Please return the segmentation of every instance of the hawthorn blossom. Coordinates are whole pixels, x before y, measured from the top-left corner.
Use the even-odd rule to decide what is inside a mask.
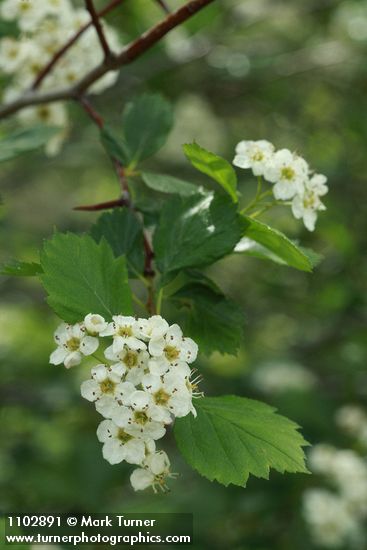
[[[163,491],[167,491],[166,478],[176,478],[178,474],[170,473],[170,462],[167,455],[163,450],[149,455],[144,462],[142,468],[135,469],[130,476],[131,485],[135,491],[144,490],[151,486],[155,494],[159,488]]]
[[[135,317],[118,315],[112,317],[113,321],[109,323],[106,329],[99,334],[102,336],[113,336],[113,342],[112,351],[115,353],[122,351],[125,347],[134,350],[141,350],[146,349],[146,344],[137,338],[138,332],[138,324]]]
[[[97,335],[106,329],[108,324],[102,316],[98,314],[93,314],[89,313],[91,314],[86,315],[84,319],[84,325],[90,335],[95,336]]]
[[[307,162],[302,158],[293,153],[287,149],[282,149],[275,152],[271,160],[267,165],[264,171],[264,176],[267,181],[274,183],[273,192],[275,198],[281,200],[287,200],[292,198],[298,193],[302,193],[307,179],[309,170]]]
[[[188,386],[183,378],[172,373],[169,373],[163,377],[150,374],[146,375],[142,380],[142,384],[145,390],[150,393],[156,406],[171,413],[176,417],[183,417],[191,412],[196,415],[195,410],[192,404],[192,395]]]
[[[54,352],[51,355],[49,360],[51,364],[58,365],[63,363],[67,369],[79,364],[84,356],[92,355],[97,349],[99,345],[99,339],[92,336],[87,335],[84,325],[80,323],[73,325],[63,323],[56,329],[54,336],[55,341],[58,346]]]
[[[149,352],[154,358],[155,363],[161,366],[163,372],[165,372],[174,364],[179,360],[188,363],[192,363],[197,358],[198,347],[196,343],[190,338],[183,337],[182,330],[177,324],[172,324],[163,337],[151,339],[148,346]]]
[[[318,212],[327,209],[321,201],[319,197],[326,194],[328,190],[327,186],[325,185],[326,181],[326,177],[320,174],[315,174],[313,177],[306,181],[305,185],[301,193],[297,194],[293,199],[292,204],[292,212],[296,219],[302,219],[306,228],[310,231],[314,230]]]
[[[241,168],[246,169],[250,168],[255,176],[262,176],[270,163],[274,153],[275,148],[274,148],[273,144],[265,140],[261,140],[257,141],[242,141],[237,144],[236,149],[236,154],[233,161],[234,165]]]
[[[97,439],[104,444],[102,450],[103,457],[111,464],[118,464],[124,460],[131,464],[139,464],[144,460],[145,454],[145,445],[143,439],[137,439],[122,428],[118,427],[115,423],[110,420],[103,420],[99,425],[97,431]]]
[[[126,347],[117,353],[113,353],[113,346],[110,346],[104,351],[106,359],[120,365],[126,381],[130,382],[136,386],[140,384],[143,377],[148,372],[148,365],[150,356],[148,352],[145,350],[140,351],[132,350]]]

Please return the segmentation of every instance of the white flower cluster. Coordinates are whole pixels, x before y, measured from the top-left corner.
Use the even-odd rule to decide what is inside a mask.
[[[324,476],[335,491],[327,489],[316,488],[307,490],[304,495],[303,504],[304,517],[310,527],[315,542],[323,547],[338,548],[343,547],[364,548],[366,544],[364,527],[367,517],[367,462],[351,449],[339,450],[329,445],[321,444],[314,447],[310,454],[310,467],[313,472]]]
[[[273,394],[280,394],[290,392],[306,392],[313,388],[317,382],[315,375],[309,370],[301,365],[296,363],[279,362],[271,362],[260,366],[254,372],[252,376],[252,382],[255,387],[264,393]]]
[[[344,432],[356,438],[363,446],[367,447],[367,414],[361,407],[352,404],[350,405],[345,405],[338,410],[335,417],[336,423]]]
[[[193,372],[189,366],[197,357],[198,347],[192,339],[184,337],[178,324],[169,325],[159,314],[146,319],[117,315],[109,324],[98,314],[88,314],[82,323],[74,325],[63,324],[55,331],[55,341],[58,347],[50,356],[50,364],[64,364],[66,369],[79,364],[84,356],[94,354],[100,346],[100,337],[110,339],[109,345],[104,350],[104,361],[91,369],[91,378],[81,384],[81,395],[87,400],[95,403],[96,410],[104,417],[97,430],[97,437],[103,445],[103,456],[111,465],[125,461],[139,466],[132,474],[130,479],[134,490],[141,490],[151,486],[156,491],[158,486],[164,489],[166,478],[176,476],[170,473],[170,462],[165,452],[156,450],[155,442],[166,434],[166,426],[172,423],[175,417],[184,417],[190,413],[197,415],[192,400],[201,395],[197,390],[198,378],[192,379]]]
[[[7,75],[12,75],[11,83],[5,89],[3,97],[5,103],[13,100],[30,88],[35,79],[57,51],[85,24],[90,21],[90,16],[85,8],[75,8],[70,0],[3,0],[0,7],[0,15],[2,19],[17,22],[20,32],[19,38],[5,37],[0,40],[0,70]],[[64,88],[74,84],[103,60],[103,53],[95,29],[91,26],[58,62],[40,85],[42,90],[50,90]],[[25,124],[41,123],[50,126],[60,127],[60,131],[51,139],[46,148],[46,152],[51,155],[58,152],[66,136],[68,124],[68,115],[64,103],[54,103],[27,108],[19,112],[18,117]],[[99,93],[116,82],[117,74],[110,72],[91,87],[92,92]],[[121,48],[120,42],[115,30],[102,22],[106,37],[113,51]]]
[[[267,181],[273,184],[273,194],[276,200],[285,201],[291,201],[292,212],[296,219],[302,219],[306,228],[310,231],[314,230],[318,212],[326,209],[320,198],[326,194],[328,190],[326,183],[327,179],[324,175],[313,173],[305,160],[301,157],[287,149],[276,150],[273,144],[265,140],[257,141],[242,141],[236,145],[236,154],[232,164],[243,169],[251,169],[255,176],[263,177]]]

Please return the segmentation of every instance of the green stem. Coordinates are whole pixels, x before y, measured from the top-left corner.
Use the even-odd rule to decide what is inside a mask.
[[[108,364],[108,362],[105,357],[101,357],[96,352],[92,354],[91,354],[98,362],[104,364]]]
[[[156,307],[156,311],[157,315],[160,315],[162,307],[163,297],[163,286],[159,291],[157,296]]]
[[[263,181],[261,176],[258,176],[257,181],[257,188],[255,197],[248,203],[248,205],[243,208],[239,213],[244,214],[253,208],[263,197],[268,195],[272,191],[267,191],[263,193],[261,193],[262,189],[262,185]]]
[[[146,311],[147,310],[146,306],[143,301],[138,298],[134,293],[132,296],[135,303],[139,305],[142,309]]]

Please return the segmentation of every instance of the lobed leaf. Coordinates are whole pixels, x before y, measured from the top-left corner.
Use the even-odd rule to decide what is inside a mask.
[[[231,200],[225,196],[218,196],[212,193],[199,193],[189,197],[173,196],[165,205],[162,210],[158,226],[154,236],[154,247],[156,260],[159,270],[164,273],[184,268],[202,266],[207,265],[232,252],[241,235],[242,225],[235,206]]]
[[[109,319],[115,314],[124,314],[129,315],[133,313],[131,293],[128,283],[128,275],[124,256],[115,258],[112,250],[104,238],[97,244],[90,235],[81,235],[56,233],[51,239],[45,242],[41,255],[41,265],[44,271],[41,276],[41,280],[48,295],[47,301],[56,314],[65,321],[72,323],[80,321],[89,312],[97,313]]]
[[[184,332],[198,343],[200,351],[208,355],[215,351],[225,354],[231,354],[236,355],[243,335],[244,315],[241,307],[231,300],[227,298],[213,282],[203,276],[199,279],[190,278],[185,285],[173,295],[172,299],[180,308],[184,315]]]
[[[174,432],[179,449],[188,463],[202,475],[212,481],[216,480],[226,486],[230,484],[245,486],[250,475],[268,480],[270,467],[282,473],[287,472],[297,472],[308,473],[305,463],[305,457],[302,447],[308,445],[298,430],[298,425],[277,413],[275,409],[261,402],[237,396],[224,396],[198,399],[195,403],[197,411],[197,419],[190,415],[176,420]]]
[[[101,215],[96,223],[91,228],[90,233],[96,242],[100,242],[104,237],[111,247],[116,257],[126,256],[131,278],[143,272],[144,266],[143,231],[141,223],[131,210],[123,207]]]

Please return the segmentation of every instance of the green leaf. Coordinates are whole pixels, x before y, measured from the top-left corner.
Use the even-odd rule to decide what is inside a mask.
[[[202,276],[200,280],[192,280],[172,296],[172,300],[182,309],[185,318],[184,327],[184,332],[198,343],[200,351],[208,355],[215,351],[225,354],[231,354],[235,355],[240,345],[243,333],[244,315],[241,307],[231,300],[225,297],[212,281]]]
[[[302,447],[308,444],[298,431],[298,426],[288,419],[277,414],[275,409],[261,402],[236,396],[219,397],[198,399],[195,403],[198,415],[196,419],[191,415],[175,420],[175,436],[179,449],[188,463],[202,475],[212,481],[216,480],[226,486],[230,484],[245,486],[250,474],[260,478],[269,479],[269,469],[273,468],[280,472],[308,472]]]
[[[244,236],[251,239],[264,247],[280,259],[279,264],[282,261],[289,266],[305,271],[312,271],[312,263],[307,255],[281,232],[257,220],[244,216],[243,219],[245,223]],[[240,251],[240,243],[237,247],[237,251]]]
[[[141,175],[144,182],[149,188],[162,193],[177,194],[181,196],[189,196],[194,194],[198,192],[198,188],[197,186],[183,180],[171,176],[146,172],[142,172]]]
[[[57,232],[51,239],[45,242],[41,255],[41,264],[44,271],[41,280],[48,294],[48,302],[58,316],[65,321],[72,323],[80,321],[89,312],[100,314],[109,320],[115,314],[122,314],[129,315],[133,313],[131,295],[128,280],[125,258],[122,256],[116,259],[111,248],[103,238],[98,245],[90,235],[79,236],[71,233],[62,234]]]
[[[111,212],[102,214],[94,226],[92,226],[90,233],[97,243],[104,237],[111,247],[116,257],[125,255],[129,269],[131,277],[133,277],[143,272],[144,266],[144,259],[143,238],[142,225],[132,211],[126,208],[121,209],[116,209]]]
[[[225,196],[218,196],[212,193],[205,193],[187,197],[174,196],[166,203],[162,210],[159,223],[154,236],[154,247],[156,260],[159,270],[164,273],[183,268],[203,266],[212,263],[233,250],[241,235],[242,225],[235,206],[231,200]]]
[[[235,203],[238,203],[237,190],[237,177],[235,171],[229,162],[221,157],[201,147],[197,143],[187,144],[183,146],[185,154],[188,159],[196,169],[212,178],[221,185],[223,189],[227,192]]]
[[[173,123],[173,114],[171,106],[163,97],[157,94],[144,94],[131,102],[126,107],[123,114],[123,132],[125,148],[131,164],[135,166],[137,162],[146,158],[154,154],[163,146],[172,127]]]
[[[0,269],[0,275],[16,276],[25,277],[31,276],[35,276],[41,274],[43,270],[40,264],[33,262],[26,262],[22,261],[14,260],[3,265]]]
[[[57,128],[45,126],[37,126],[23,130],[17,131],[7,136],[0,139],[0,162],[9,160],[23,153],[37,149],[46,144],[49,140],[52,137],[59,131]]]
[[[112,159],[119,161],[122,165],[126,164],[127,160],[127,155],[125,152],[126,148],[123,137],[117,138],[110,127],[106,126],[100,131],[100,136],[101,142],[104,147],[106,151]]]

